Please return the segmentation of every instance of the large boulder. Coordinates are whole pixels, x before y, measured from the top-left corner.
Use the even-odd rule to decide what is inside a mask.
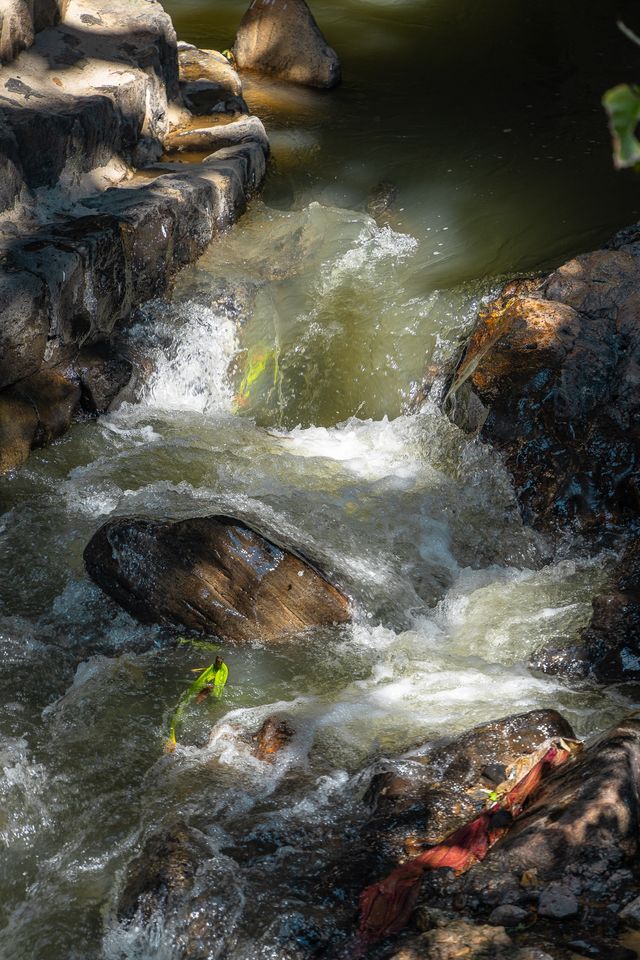
[[[525,520],[546,527],[560,528],[577,519],[598,534],[604,522],[622,523],[637,514],[640,503],[640,402],[638,357],[640,349],[640,271],[636,252],[606,249],[575,258],[542,281],[508,285],[499,298],[482,311],[454,377],[448,400],[455,419],[468,421],[470,412],[482,439],[503,451],[516,485]]]
[[[341,78],[340,64],[336,52],[328,46],[305,0],[253,0],[239,26],[233,49],[236,62],[241,69],[249,69],[274,76],[281,80],[319,88],[330,88],[337,85]]]
[[[79,406],[81,393],[78,383],[55,370],[44,370],[19,382],[0,394],[0,475],[23,465],[31,449],[47,445],[67,430]]]
[[[440,842],[451,832],[473,817],[486,802],[488,793],[507,778],[514,782],[525,772],[528,763],[549,740],[561,737],[574,740],[575,735],[569,723],[555,710],[534,710],[481,724],[448,742],[435,743],[424,755],[407,757],[388,765],[389,769],[378,772],[371,781],[364,800],[372,806],[370,826],[373,841],[385,855],[395,862],[417,855],[426,847]]]
[[[311,627],[346,622],[349,618],[348,599],[305,559],[275,544],[239,521],[225,516],[209,516],[173,522],[131,518],[109,520],[93,537],[84,551],[86,569],[94,581],[129,612],[143,622],[167,624],[221,637],[232,642],[278,641]]]

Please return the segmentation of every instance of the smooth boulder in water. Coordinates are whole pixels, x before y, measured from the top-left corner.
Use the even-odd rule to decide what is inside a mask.
[[[242,20],[236,36],[233,52],[238,67],[271,75],[285,81],[318,88],[330,88],[337,85],[341,78],[340,64],[337,54],[326,42],[305,0],[253,0]]]
[[[208,516],[174,522],[134,518],[119,518],[108,521],[97,531],[83,552],[86,568],[93,581],[141,622],[164,624],[219,636],[226,640],[241,643],[253,641],[276,642],[308,628],[346,622],[349,618],[349,599],[304,558],[273,543],[236,519],[223,516]]]

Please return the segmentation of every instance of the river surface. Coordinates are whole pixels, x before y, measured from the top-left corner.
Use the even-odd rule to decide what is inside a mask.
[[[426,363],[450,353],[502,276],[543,268],[597,244],[638,216],[638,186],[632,174],[614,174],[599,96],[608,84],[633,77],[633,57],[602,4],[540,3],[392,0],[316,0],[315,13],[343,60],[344,86],[329,95],[248,80],[246,98],[267,124],[274,151],[266,187],[243,220],[180,277],[172,302],[147,304],[128,333],[152,371],[137,403],[80,424],[0,484],[0,698],[0,958],[8,960],[175,960],[184,955],[184,917],[200,917],[200,939],[189,957],[280,960],[308,957],[336,933],[330,872],[354,851],[367,775],[381,760],[494,717],[543,706],[557,706],[583,735],[603,728],[637,703],[635,688],[579,689],[530,673],[526,661],[538,645],[572,639],[586,622],[609,557],[588,558],[577,539],[553,546],[521,525],[508,475],[492,452],[467,439],[427,400],[418,411],[411,403]],[[181,518],[211,513],[236,515],[314,558],[353,597],[354,623],[271,649],[223,647],[231,674],[223,700],[187,711],[174,755],[162,753],[173,706],[209,653],[176,643],[175,633],[136,624],[87,580],[81,551],[98,526],[113,514]],[[208,899],[165,918],[123,927],[114,916],[127,865],[154,831],[179,822],[197,830],[210,851],[195,885]],[[182,39],[219,48],[228,47],[245,4],[230,0],[175,0],[167,4]],[[254,760],[247,739],[275,709],[291,714],[297,736],[273,765]]]

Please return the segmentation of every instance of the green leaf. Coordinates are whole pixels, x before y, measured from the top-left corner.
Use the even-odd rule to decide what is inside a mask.
[[[605,92],[602,102],[609,119],[609,125],[613,141],[614,155],[614,163],[617,169],[632,167],[640,162],[640,142],[636,136],[636,129],[640,120],[640,87],[621,84]]]

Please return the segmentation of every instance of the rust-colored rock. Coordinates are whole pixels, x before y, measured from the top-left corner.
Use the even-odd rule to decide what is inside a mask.
[[[168,624],[222,637],[228,641],[241,643],[253,641],[276,642],[311,627],[346,622],[349,618],[348,599],[305,559],[276,545],[236,519],[220,516],[209,516],[174,522],[132,518],[120,518],[109,521],[92,537],[83,554],[87,571],[97,584],[141,622]]]
[[[476,422],[481,438],[503,451],[517,488],[525,519],[545,527],[559,528],[577,519],[599,535],[603,523],[622,524],[637,514],[640,503],[640,403],[638,353],[640,346],[640,288],[637,256],[625,250],[607,249],[577,257],[540,282],[511,287],[481,314],[457,370],[449,396],[453,408],[465,409],[464,393],[472,391],[485,408]]]
[[[285,716],[272,715],[266,718],[260,729],[251,737],[254,742],[254,752],[256,757],[261,760],[269,761],[273,760],[274,756],[289,743],[296,733],[289,719]]]
[[[480,725],[444,744],[437,744],[423,756],[403,760],[398,769],[378,774],[373,778],[365,799],[374,806],[371,827],[376,845],[382,845],[393,861],[399,861],[417,855],[427,846],[438,843],[451,832],[472,818],[485,801],[488,791],[495,788],[495,769],[504,768],[506,773],[512,775],[513,782],[526,772],[526,764],[549,739],[558,737],[575,738],[571,726],[560,714],[552,710],[538,710],[514,715]]]
[[[22,465],[28,458],[36,432],[38,424],[38,417],[33,405],[10,389],[0,394],[0,474],[5,473]]]
[[[341,75],[339,59],[336,53],[326,42],[305,0],[253,0],[240,24],[233,48],[233,52],[239,68],[252,70],[274,76],[285,81],[320,88],[330,88],[339,84]]]

